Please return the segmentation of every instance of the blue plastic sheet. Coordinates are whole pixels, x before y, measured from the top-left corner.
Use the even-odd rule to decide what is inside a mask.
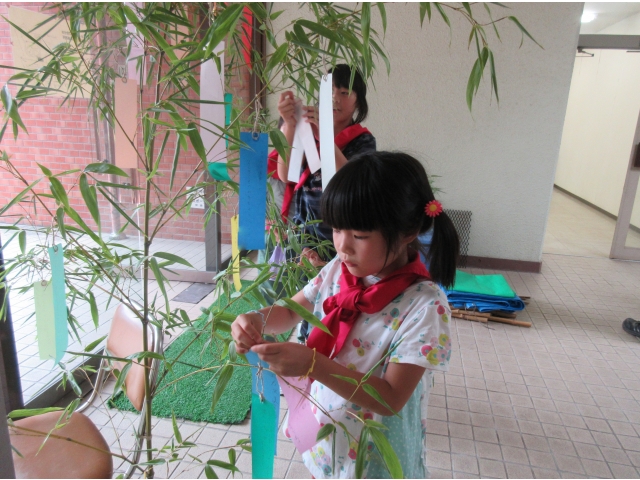
[[[268,134],[254,134],[250,132],[240,132],[240,138],[248,147],[240,149],[240,174],[239,205],[239,230],[238,241],[240,249],[253,250],[260,250],[265,249],[265,233],[267,184]]]
[[[508,312],[515,312],[523,310],[525,306],[524,302],[517,296],[511,298],[462,292],[458,292],[445,289],[448,301],[451,307],[462,309],[470,309],[475,308],[481,312],[485,312],[497,310]]]

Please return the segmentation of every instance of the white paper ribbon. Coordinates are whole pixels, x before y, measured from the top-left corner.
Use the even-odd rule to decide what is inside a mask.
[[[332,73],[321,77],[320,85],[319,100],[319,123],[320,145],[320,153],[322,173],[322,189],[325,190],[329,182],[336,172],[334,133],[333,116],[333,105],[332,90],[333,92]]]
[[[302,116],[302,105],[296,104],[296,125],[289,165],[288,176],[288,180],[297,183],[299,180],[303,153],[305,156],[311,173],[315,173],[321,168],[320,157],[318,153],[311,125]]]

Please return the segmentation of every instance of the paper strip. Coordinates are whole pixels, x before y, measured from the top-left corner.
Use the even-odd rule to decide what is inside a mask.
[[[298,183],[300,179],[300,174],[304,152],[304,148],[300,136],[294,133],[294,137],[289,161],[289,168],[287,176],[288,180],[292,182]]]
[[[299,138],[298,142],[300,142],[303,147],[307,162],[307,163],[312,174],[321,168],[320,158],[318,152],[315,140],[311,126],[302,116],[302,106],[299,104],[296,105],[296,128],[294,136],[294,142],[297,135]]]
[[[233,96],[231,93],[224,93],[225,111],[225,127],[228,127],[230,125],[232,112]],[[226,146],[228,149],[228,135],[225,135],[225,140]]]
[[[68,345],[67,312],[65,289],[64,262],[64,247],[60,244],[48,249],[52,274],[51,282],[34,282],[34,296],[39,353],[42,360],[53,359],[57,364],[63,357]]]
[[[223,42],[221,42],[222,48],[220,44],[214,51],[221,60],[221,72],[218,71],[216,63],[212,60],[208,60],[201,65],[200,76],[200,99],[204,101],[211,101],[219,103],[200,103],[200,119],[201,126],[200,133],[207,156],[209,162],[226,162],[226,144],[222,140],[225,122],[224,63]]]
[[[260,393],[265,403],[270,403],[274,408],[275,412],[279,413],[280,405],[280,389],[276,374],[266,370],[270,367],[266,362],[262,361],[254,352],[247,352],[246,357],[252,368],[252,395],[257,397],[260,402]],[[267,424],[262,422],[260,418],[256,418],[252,412],[252,419],[251,423],[252,433],[252,444],[255,449],[254,437],[253,434],[255,428],[259,429],[266,427],[273,430],[272,436],[274,448],[273,453],[267,457],[272,459],[276,455],[278,420],[279,416],[276,416],[275,422]],[[258,364],[263,367],[261,378],[258,378]],[[275,338],[265,335],[265,339],[269,341],[275,341]],[[256,475],[254,463],[254,478],[272,478],[270,477],[260,477]],[[265,439],[271,435],[262,434],[261,438]]]
[[[127,61],[127,78],[136,82],[139,83],[141,78],[140,74],[137,70],[137,66],[140,58],[144,55],[143,45],[142,45],[136,28],[131,22],[127,26],[127,30],[132,35],[131,39],[132,45]],[[144,85],[146,80],[146,72],[144,72],[142,76],[142,85]]]
[[[333,91],[332,74],[321,77],[320,83],[319,100],[319,124],[320,146],[320,153],[322,173],[322,187],[324,191],[329,182],[336,172],[334,135],[333,120],[333,99],[332,95]]]
[[[137,143],[137,92],[138,90],[136,81],[116,78],[114,90],[115,104],[115,116],[117,120],[114,127],[115,159],[116,166],[123,168],[138,168]]]
[[[252,472],[251,478],[268,479],[273,479],[274,459],[276,452],[278,412],[272,403],[266,400],[262,401],[258,395],[252,393],[251,412],[251,420]]]
[[[241,132],[239,139],[248,146],[240,149],[240,158],[239,217],[240,217],[238,243],[241,248],[249,250],[260,250],[265,248],[266,197],[267,193],[267,173],[268,133],[256,134],[256,140],[252,132]]]
[[[287,430],[286,435],[290,437],[299,452],[303,453],[313,447],[317,442],[317,434],[320,429],[320,425],[312,411],[312,404],[307,398],[310,394],[311,381],[307,379],[300,380],[299,378],[291,377],[277,378],[288,406],[288,411]],[[305,397],[294,388],[297,388],[306,393]]]
[[[242,286],[240,278],[240,260],[238,244],[238,215],[234,215],[231,219],[231,231],[232,253],[232,262],[233,280],[236,291],[239,292]]]
[[[208,162],[208,170],[210,174],[215,180],[222,181],[229,181],[230,179],[229,172],[228,174],[227,164],[223,162]]]

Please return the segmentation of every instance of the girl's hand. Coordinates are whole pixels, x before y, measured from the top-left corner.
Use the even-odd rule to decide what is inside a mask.
[[[303,111],[302,115],[306,122],[311,124],[312,130],[315,138],[319,140],[319,112],[317,107],[313,106],[302,106]]]
[[[256,313],[246,313],[238,316],[231,326],[231,334],[236,344],[236,351],[241,354],[247,353],[252,346],[263,343],[262,332],[263,325],[262,316]]]
[[[289,342],[284,342],[280,343],[264,343],[254,346],[250,349],[258,355],[260,359],[268,363],[270,370],[281,376],[290,377],[297,377],[306,375],[311,367],[314,353],[310,348],[300,344]]]
[[[289,91],[284,91],[280,96],[277,109],[285,124],[290,128],[295,128],[297,121],[296,123],[295,113],[296,103],[300,101],[295,98],[293,92]]]

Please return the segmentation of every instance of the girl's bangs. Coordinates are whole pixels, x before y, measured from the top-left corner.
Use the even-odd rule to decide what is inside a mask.
[[[352,168],[351,165],[356,166],[351,160],[343,169],[351,170],[349,175],[338,175],[334,177],[323,194],[322,199],[322,214],[323,222],[337,229],[368,231],[378,230],[381,226],[382,212],[379,212],[377,206],[379,202],[372,196],[377,189],[370,186],[372,178],[366,168]]]

